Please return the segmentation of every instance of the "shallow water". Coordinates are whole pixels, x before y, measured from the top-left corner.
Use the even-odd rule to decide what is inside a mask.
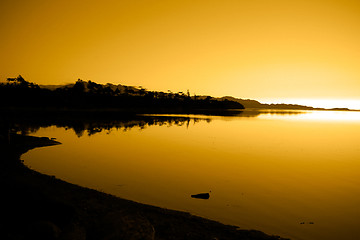
[[[23,156],[26,165],[40,172],[55,176],[69,182],[96,189],[128,199],[167,208],[187,211],[191,213],[248,229],[256,229],[264,232],[294,239],[358,239],[360,235],[360,148],[359,140],[360,132],[360,112],[334,112],[321,111],[313,112],[279,114],[275,112],[228,117],[203,116],[197,119],[169,123],[169,122],[129,127],[119,126],[107,129],[97,128],[93,131],[76,130],[77,134],[71,129],[53,126],[40,129],[32,135],[54,137],[63,144],[61,145],[31,150]],[[191,198],[191,194],[211,192],[208,200]]]

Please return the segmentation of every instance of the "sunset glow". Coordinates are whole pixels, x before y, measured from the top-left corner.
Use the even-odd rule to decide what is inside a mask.
[[[61,0],[49,1],[37,0],[31,1],[19,0],[13,1],[5,0],[0,3],[0,29],[2,37],[0,39],[0,81],[21,74],[25,79],[41,84],[60,84],[74,82],[79,78],[96,82],[143,86],[148,89],[165,91],[169,89],[174,92],[190,90],[190,94],[234,97],[256,99],[275,99],[279,102],[289,99],[300,99],[308,105],[328,107],[339,107],[358,108],[360,81],[360,5],[358,1],[342,0],[288,1],[282,0],[228,1],[117,1],[113,0],[95,1],[79,1]],[[320,99],[312,102],[307,99]],[[339,105],[329,101],[345,104]]]
[[[360,110],[360,100],[350,99],[265,99],[260,101],[263,103],[277,103],[282,104],[280,103],[291,104],[297,104],[306,106],[310,106],[318,108],[324,108],[328,109],[335,108],[343,108],[345,107],[354,110]]]
[[[360,112],[340,111],[302,111],[301,113],[292,115],[290,114],[286,116],[277,115],[271,114],[271,112],[267,113],[269,114],[264,114],[259,117],[262,119],[290,120],[299,121],[314,121],[321,122],[340,123],[359,122],[360,120]]]
[[[0,177],[2,196],[0,230],[0,239],[156,239],[193,240],[197,239],[316,240],[355,240],[360,236],[360,0],[50,0],[0,0],[0,134]]]

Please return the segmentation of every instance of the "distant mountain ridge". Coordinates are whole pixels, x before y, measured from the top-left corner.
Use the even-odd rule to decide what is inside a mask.
[[[224,96],[226,97],[217,98],[220,100],[224,100],[233,101],[237,102],[241,104],[246,108],[265,109],[275,109],[294,110],[326,110],[323,108],[315,108],[310,106],[306,106],[294,104],[267,104],[261,103],[258,101],[249,99],[245,99],[237,98],[229,96]]]

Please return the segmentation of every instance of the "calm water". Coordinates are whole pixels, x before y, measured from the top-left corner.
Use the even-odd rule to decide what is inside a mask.
[[[170,124],[166,122],[149,126],[145,125],[128,128],[122,125],[104,130],[96,127],[91,133],[77,129],[77,134],[71,129],[53,126],[40,129],[32,135],[54,137],[63,145],[35,149],[25,154],[23,158],[28,166],[40,172],[56,176],[61,179],[140,202],[184,211],[247,229],[257,229],[265,232],[295,239],[360,239],[360,112],[307,112],[300,114],[282,114],[268,113],[251,115],[244,117],[203,117],[197,120],[181,121]],[[193,199],[189,195],[211,191],[209,200]]]

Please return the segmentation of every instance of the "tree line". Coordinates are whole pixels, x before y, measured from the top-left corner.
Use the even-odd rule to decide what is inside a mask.
[[[184,111],[194,109],[244,109],[243,105],[237,102],[228,100],[219,100],[215,99],[210,96],[190,96],[189,90],[187,93],[180,92],[176,93],[171,92],[149,91],[141,87],[134,87],[122,85],[104,84],[100,84],[90,81],[84,81],[79,79],[73,84],[68,85],[51,89],[44,88],[35,83],[28,82],[20,75],[15,78],[7,78],[7,82],[0,84],[0,104],[4,107],[28,107],[56,108],[75,109],[125,109],[129,108],[158,109],[180,109]]]

